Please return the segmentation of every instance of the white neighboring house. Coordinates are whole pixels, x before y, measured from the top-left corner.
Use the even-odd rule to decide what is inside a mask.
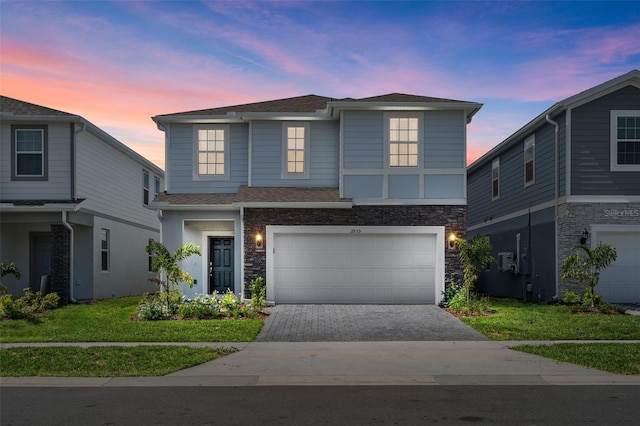
[[[80,116],[6,97],[0,95],[0,261],[15,262],[21,271],[22,278],[18,281],[12,276],[3,277],[2,281],[12,294],[21,295],[25,286],[39,291],[44,280],[50,291],[57,291],[64,303],[80,300],[108,298],[139,294],[157,289],[148,279],[151,275],[149,257],[144,249],[150,240],[160,240],[160,223],[155,211],[148,209],[148,204],[163,187],[164,171]]]

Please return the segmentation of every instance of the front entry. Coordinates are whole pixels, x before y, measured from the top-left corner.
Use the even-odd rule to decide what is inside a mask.
[[[50,233],[31,233],[30,238],[30,278],[29,287],[34,291],[41,291],[41,277],[44,275],[49,275],[51,272],[51,237]]]
[[[230,237],[209,237],[209,294],[215,291],[219,293],[226,293],[229,289],[232,293],[234,290],[234,238]]]

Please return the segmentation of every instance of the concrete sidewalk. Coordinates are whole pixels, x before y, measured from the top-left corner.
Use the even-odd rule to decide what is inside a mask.
[[[178,386],[265,386],[318,385],[640,385],[640,376],[621,376],[523,353],[508,348],[521,344],[544,344],[561,342],[505,342],[485,341],[409,342],[298,342],[204,343],[172,343],[177,345],[234,347],[240,350],[228,356],[161,377],[75,378],[50,378],[44,377],[2,378],[0,384],[4,387],[13,386],[56,387]],[[89,343],[68,345],[83,346],[133,346],[139,343]],[[59,346],[64,344],[3,344],[2,348],[21,346]],[[640,343],[635,341],[622,343]]]

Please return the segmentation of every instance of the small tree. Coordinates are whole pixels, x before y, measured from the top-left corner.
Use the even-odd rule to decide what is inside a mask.
[[[161,275],[152,281],[157,282],[161,292],[166,296],[167,309],[170,310],[171,300],[170,294],[172,289],[178,288],[179,282],[184,282],[191,288],[194,283],[192,276],[187,272],[182,270],[178,263],[194,254],[200,255],[200,248],[196,245],[192,243],[188,243],[179,248],[172,254],[168,250],[164,245],[155,241],[151,241],[146,248],[146,252],[152,256],[152,271]],[[164,281],[161,276],[165,277]]]
[[[478,279],[478,273],[485,268],[488,263],[496,261],[491,254],[492,248],[488,236],[477,236],[469,241],[462,239],[456,239],[459,251],[459,258],[463,265],[463,289],[468,305],[471,301],[471,295],[474,291],[475,285]]]
[[[561,266],[562,270],[561,279],[564,281],[568,279],[575,279],[581,284],[585,283],[588,285],[587,294],[590,299],[591,304],[591,308],[595,308],[595,298],[596,300],[595,288],[599,281],[600,271],[604,269],[617,259],[617,252],[615,248],[607,244],[601,244],[592,250],[586,244],[576,244],[571,249],[572,254],[565,258]]]
[[[16,279],[20,279],[21,275],[18,266],[13,262],[0,262],[0,278],[10,274],[15,275]],[[5,293],[9,293],[8,289],[0,282],[0,294]]]

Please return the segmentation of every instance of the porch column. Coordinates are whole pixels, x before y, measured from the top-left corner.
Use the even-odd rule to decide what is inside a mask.
[[[65,305],[69,303],[69,296],[70,258],[70,234],[63,224],[51,224],[51,260],[50,283],[51,291],[57,293],[60,297],[60,304]]]

